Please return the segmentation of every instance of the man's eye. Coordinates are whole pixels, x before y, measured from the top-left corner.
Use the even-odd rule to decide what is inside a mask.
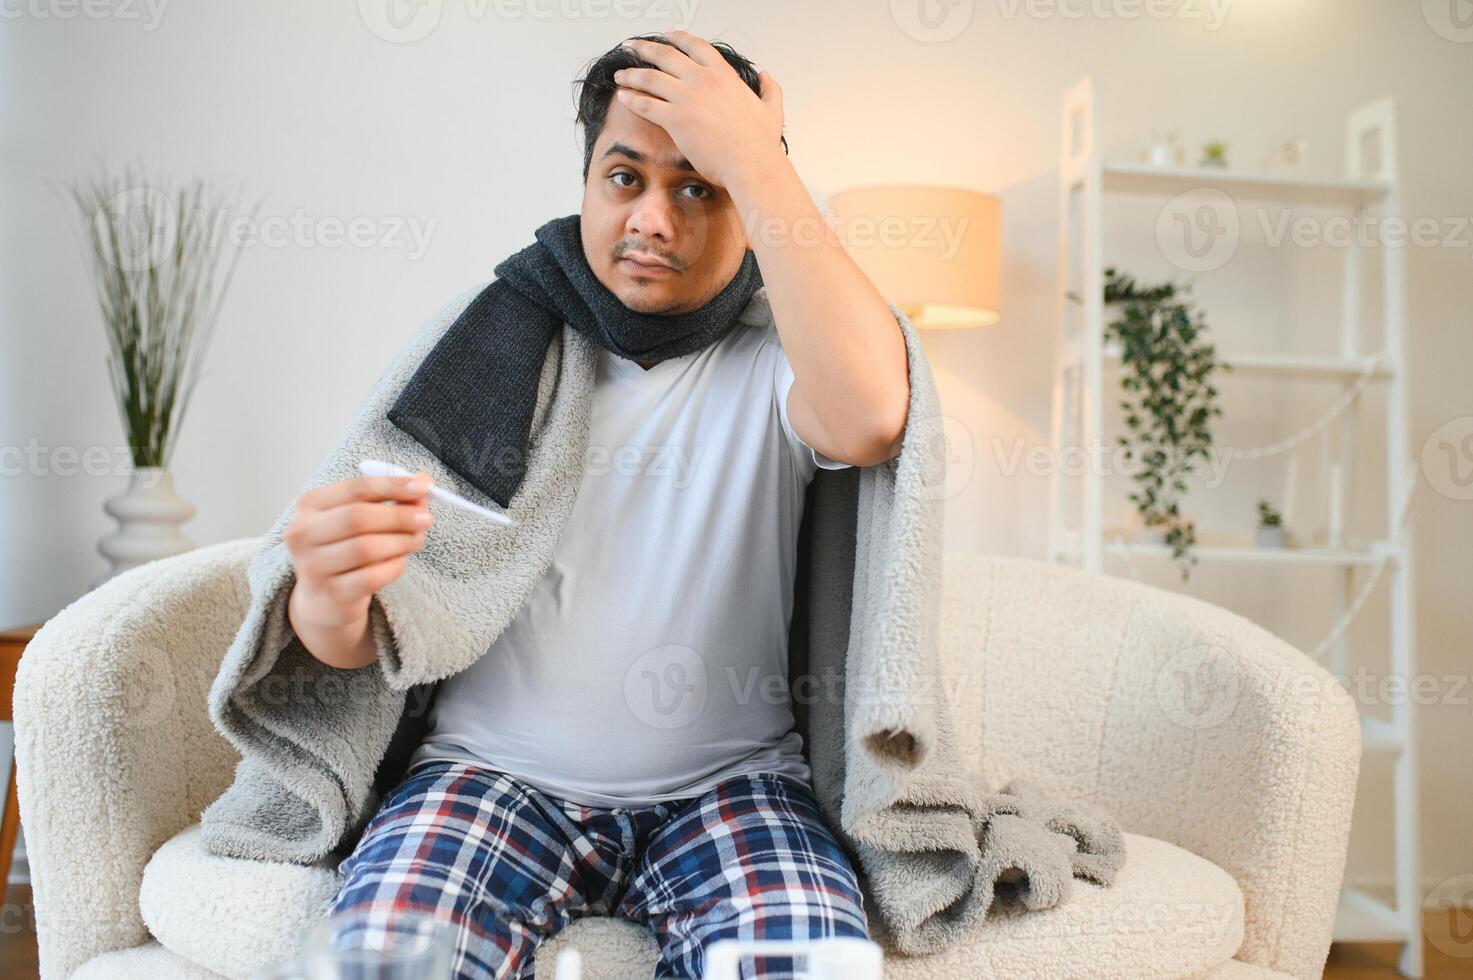
[[[615,182],[618,187],[626,189],[638,182],[635,175],[626,171],[619,171],[610,174],[609,179]],[[712,190],[707,186],[700,184],[687,184],[679,190],[684,191],[696,191],[697,193],[689,196],[696,200],[706,200],[713,196]],[[628,178],[632,183],[619,183],[619,178]]]

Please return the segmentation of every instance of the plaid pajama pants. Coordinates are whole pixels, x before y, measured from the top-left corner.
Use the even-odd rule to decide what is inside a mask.
[[[338,865],[346,878],[327,911],[417,909],[448,919],[455,935],[454,975],[459,980],[531,980],[537,944],[576,918],[593,914],[616,915],[649,925],[658,940],[660,955],[654,977],[701,977],[704,947],[721,938],[774,939],[870,935],[855,870],[821,816],[809,786],[784,774],[762,773],[732,777],[701,796],[638,808],[589,807],[553,798],[499,770],[446,760],[420,763],[385,797],[352,853]],[[792,977],[793,957],[744,957],[742,976]]]

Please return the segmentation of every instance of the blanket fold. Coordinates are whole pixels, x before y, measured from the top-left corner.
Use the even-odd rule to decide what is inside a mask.
[[[1106,883],[1124,852],[1109,816],[1072,808],[1065,800],[979,793],[960,762],[938,651],[941,575],[941,516],[947,451],[937,393],[916,330],[898,307],[890,305],[905,340],[910,384],[909,414],[900,455],[876,466],[818,471],[809,485],[801,525],[789,661],[792,701],[820,808],[860,874],[877,940],[904,953],[928,953],[956,941],[985,917],[1008,867],[1062,869]],[[292,632],[286,609],[295,574],[281,534],[294,516],[294,502],[278,517],[248,567],[251,603],[209,693],[209,715],[241,754],[233,784],[200,815],[205,844],[213,853],[247,859],[333,866],[350,852],[422,733],[437,683],[475,662],[506,627],[547,567],[580,483],[598,346],[566,323],[549,344],[540,369],[524,467],[504,510],[516,523],[503,527],[458,509],[436,507],[435,526],[400,577],[373,597],[369,612],[378,660],[352,671],[317,662]],[[360,458],[376,458],[430,473],[439,485],[487,507],[494,501],[387,416],[412,379],[426,391],[435,382],[427,355],[487,283],[446,303],[404,344],[344,433],[301,490],[357,477]],[[765,289],[757,290],[740,317],[776,335]],[[1035,903],[1061,900],[1062,887],[1036,891]],[[1095,848],[1088,863],[1070,864],[1082,843]]]

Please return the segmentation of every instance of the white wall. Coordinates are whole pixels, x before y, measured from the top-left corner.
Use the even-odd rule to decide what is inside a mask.
[[[678,5],[433,0],[422,11],[440,18],[420,41],[389,44],[365,25],[384,21],[373,3],[139,2],[17,0],[0,7],[3,237],[0,241],[0,445],[10,452],[0,490],[0,625],[50,617],[104,568],[94,543],[111,529],[100,503],[125,485],[121,453],[103,476],[70,473],[56,448],[117,447],[123,439],[106,381],[103,337],[65,183],[102,158],[113,164],[142,161],[155,173],[236,181],[264,218],[306,223],[304,241],[247,250],[173,461],[178,490],[201,509],[186,529],[200,545],[264,531],[326,452],[390,356],[426,314],[524,243],[542,220],[578,209],[580,189],[571,82],[585,62],[623,37],[681,23]],[[737,45],[784,85],[792,160],[815,192],[889,180],[959,184],[999,193],[1005,204],[1004,321],[991,330],[926,339],[946,406],[973,444],[975,468],[948,506],[948,547],[1042,557],[1047,479],[1003,465],[1012,447],[1047,443],[1052,350],[1059,95],[1084,72],[1097,77],[1107,151],[1129,158],[1153,129],[1177,126],[1189,147],[1222,136],[1238,165],[1251,166],[1279,139],[1307,137],[1313,171],[1340,170],[1345,112],[1382,94],[1397,100],[1407,215],[1454,221],[1473,216],[1473,39],[1434,25],[1436,4],[1332,0],[1200,0],[1161,17],[1156,3],[1004,0],[951,5],[962,26],[951,40],[927,42],[899,27],[890,3],[703,3],[684,27]],[[1415,505],[1421,670],[1439,678],[1440,702],[1421,715],[1427,887],[1473,868],[1473,792],[1467,700],[1473,616],[1465,599],[1473,505],[1439,494],[1424,478]],[[1413,447],[1446,421],[1473,415],[1466,368],[1473,360],[1473,230],[1458,241],[1409,250]],[[1215,323],[1241,325],[1239,349],[1325,338],[1335,322],[1322,251],[1268,250],[1250,240],[1231,264],[1198,287]],[[1323,635],[1322,580],[1235,578],[1202,571],[1197,594],[1244,609],[1305,648]],[[1250,446],[1317,412],[1324,398],[1230,391],[1225,435]],[[1276,486],[1280,472],[1270,463],[1200,504],[1205,526],[1244,531],[1256,492]],[[1350,873],[1373,880],[1389,870],[1379,808],[1362,808]],[[422,250],[404,234],[381,246],[334,245],[331,224],[359,218],[388,235],[402,218],[430,231]],[[1122,235],[1106,251],[1148,277],[1171,273],[1146,236]],[[1373,603],[1356,636],[1379,646],[1385,604]],[[1385,796],[1386,774],[1370,766],[1365,796]],[[13,453],[35,442],[39,471]],[[1375,468],[1365,471],[1373,507]]]

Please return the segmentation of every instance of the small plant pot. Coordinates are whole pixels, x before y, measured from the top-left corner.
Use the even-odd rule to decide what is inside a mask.
[[[1274,548],[1281,548],[1286,546],[1287,542],[1285,530],[1282,526],[1259,526],[1256,532],[1256,542],[1259,547]]]

